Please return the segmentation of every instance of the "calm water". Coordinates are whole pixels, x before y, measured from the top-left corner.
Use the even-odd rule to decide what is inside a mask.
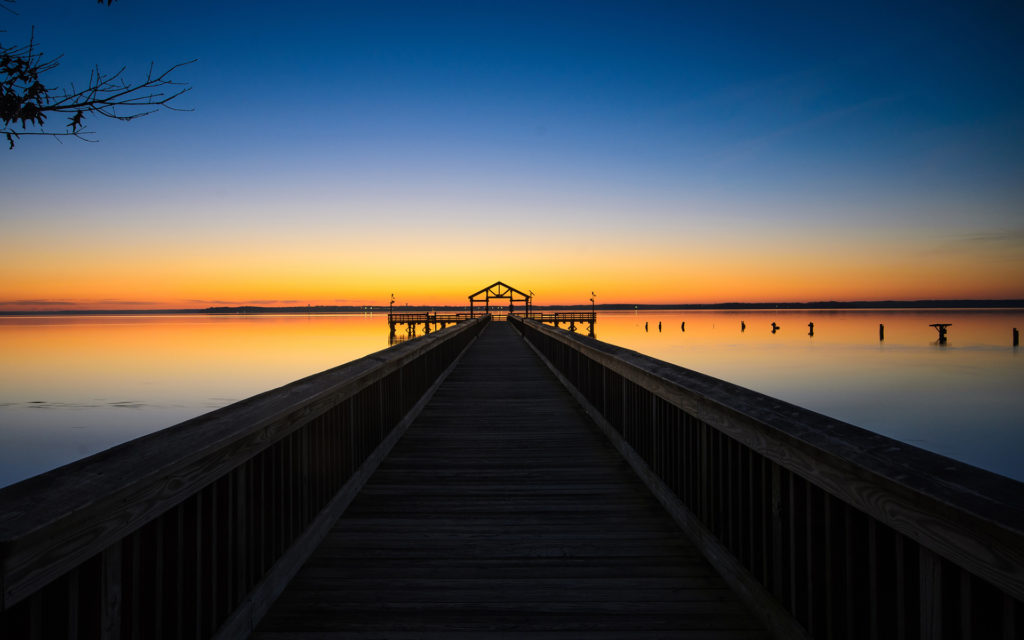
[[[264,391],[387,347],[387,324],[384,316],[340,315],[309,316],[239,315],[235,316],[146,316],[0,318],[0,487]]]
[[[601,312],[596,337],[763,392],[933,451],[1024,480],[1024,358],[1011,345],[1011,327],[1024,328],[1022,311],[735,311]],[[145,316],[0,318],[0,487],[274,387],[387,347],[387,324],[383,315],[251,316]],[[934,322],[952,322],[946,346],[937,345]],[[878,341],[878,324],[885,324],[885,342]],[[814,337],[808,335],[808,322],[814,322]],[[782,328],[772,335],[772,321]]]

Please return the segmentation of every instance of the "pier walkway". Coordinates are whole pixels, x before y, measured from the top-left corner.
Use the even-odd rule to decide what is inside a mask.
[[[421,638],[583,638],[763,638],[758,620],[750,615],[573,399],[508,322],[490,322],[263,619],[252,637],[265,640],[305,637],[357,638],[382,637]]]

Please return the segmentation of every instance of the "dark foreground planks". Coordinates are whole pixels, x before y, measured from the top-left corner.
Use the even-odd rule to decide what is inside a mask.
[[[687,541],[643,485],[511,327],[501,322],[490,324],[260,624],[253,637],[263,640],[294,638],[692,638],[723,639],[767,637],[758,624]]]

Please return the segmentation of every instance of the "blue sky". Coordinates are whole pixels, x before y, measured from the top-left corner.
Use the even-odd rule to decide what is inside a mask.
[[[162,112],[128,124],[92,120],[98,144],[26,138],[0,158],[6,205],[0,219],[19,250],[6,267],[34,287],[0,292],[0,303],[23,298],[89,297],[104,277],[96,262],[193,259],[216,280],[220,272],[213,248],[238,243],[270,256],[254,271],[266,280],[278,262],[293,267],[294,247],[332,237],[339,243],[396,245],[413,265],[436,253],[484,262],[495,273],[465,275],[470,283],[552,274],[553,293],[597,288],[628,298],[630,277],[610,266],[586,278],[554,252],[602,253],[666,274],[658,285],[667,301],[712,296],[716,284],[681,278],[701,264],[726,275],[718,287],[726,298],[971,297],[970,279],[985,281],[976,296],[1024,297],[1024,11],[1019,4],[809,4],[630,2],[303,3],[299,5],[228,2],[22,2],[16,16],[4,16],[5,41],[23,37],[32,25],[44,50],[65,55],[60,73],[79,80],[94,63],[108,71],[127,64],[129,77],[198,57],[176,75],[194,87],[179,103],[191,113]],[[95,273],[87,283],[30,256],[77,243],[74,259],[89,262]],[[343,264],[324,253],[320,262],[354,298],[376,299],[360,279],[364,263]],[[754,279],[742,287],[726,264],[755,266],[778,256],[784,287]],[[539,245],[532,272],[512,253],[499,260],[479,247]],[[800,283],[801,274],[835,256],[833,282]],[[271,277],[266,297],[320,295]],[[426,275],[438,282],[463,277],[457,267],[447,264]],[[146,263],[139,269],[163,281],[175,271]],[[704,256],[699,263],[676,259],[683,246]],[[933,283],[940,280],[966,273],[947,292]],[[225,277],[218,297],[232,298],[232,278]],[[858,279],[858,265],[877,265],[885,266]],[[274,259],[276,242],[293,247]]]

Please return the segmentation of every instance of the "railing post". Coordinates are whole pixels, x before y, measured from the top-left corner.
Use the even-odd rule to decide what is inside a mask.
[[[920,636],[922,640],[941,638],[943,633],[942,624],[942,606],[943,574],[940,558],[933,552],[921,545],[919,549],[919,571],[920,581],[919,586],[920,608]]]
[[[78,635],[79,617],[79,597],[81,569],[77,568],[68,573],[67,580],[67,617],[68,637],[77,639]]]
[[[292,539],[302,532],[315,515],[311,503],[311,483],[314,476],[310,468],[311,461],[310,442],[310,428],[299,429],[299,462],[301,469],[298,475],[300,479],[299,484],[300,508],[297,515],[302,526],[292,535]]]
[[[118,541],[109,547],[100,554],[100,597],[101,601],[100,622],[100,639],[105,640],[120,640],[122,623],[122,542]]]
[[[783,551],[783,506],[781,470],[777,464],[769,463],[771,467],[771,501],[772,533],[771,582],[773,595],[780,600],[784,600]]]
[[[233,601],[237,602],[244,598],[249,589],[249,557],[252,552],[249,542],[250,520],[251,507],[249,497],[249,475],[251,468],[251,461],[237,467],[233,474],[235,478],[234,487],[235,517],[234,538],[231,551],[234,557],[235,569],[235,593]]]

